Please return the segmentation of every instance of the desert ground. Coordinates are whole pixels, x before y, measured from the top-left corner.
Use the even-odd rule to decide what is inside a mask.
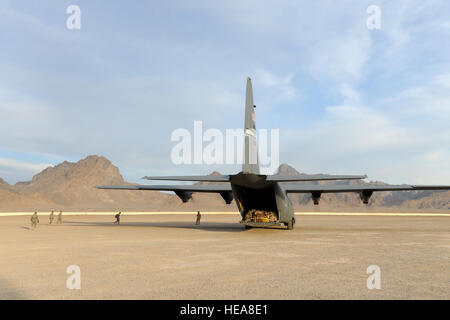
[[[195,214],[174,214],[122,215],[121,225],[113,225],[113,213],[100,215],[66,215],[62,225],[48,225],[48,215],[40,214],[40,223],[35,230],[30,230],[29,216],[0,216],[0,299],[450,299],[450,216],[298,215],[294,231],[274,229],[244,229],[237,214],[204,214],[200,226],[194,226]],[[381,289],[369,290],[366,285],[367,277],[366,271],[369,265],[378,265],[381,271]],[[78,265],[81,271],[81,290],[69,290],[66,286],[69,265]]]

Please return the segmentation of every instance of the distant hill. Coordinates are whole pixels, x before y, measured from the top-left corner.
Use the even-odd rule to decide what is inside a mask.
[[[66,161],[56,166],[47,168],[33,177],[31,181],[18,183],[12,186],[8,184],[3,180],[0,181],[0,211],[36,211],[63,210],[86,211],[133,210],[139,211],[204,210],[210,208],[217,210],[232,210],[230,206],[226,207],[222,203],[220,195],[195,195],[190,203],[183,205],[176,195],[154,191],[123,191],[94,189],[98,185],[133,185],[124,180],[117,167],[104,157],[92,155],[75,163]]]
[[[9,190],[11,187],[8,183],[1,178],[0,179],[0,190],[4,189]]]
[[[31,181],[10,185],[0,177],[0,211],[39,211],[62,210],[85,211],[125,211],[129,210],[144,211],[236,211],[236,204],[225,205],[220,195],[212,194],[194,194],[192,200],[186,204],[181,203],[178,197],[171,194],[155,191],[133,191],[99,190],[93,187],[97,185],[132,185],[124,180],[118,168],[104,157],[92,155],[75,163],[66,161],[56,166],[47,168],[33,177]],[[308,194],[295,194],[289,195],[296,210],[332,211],[387,211],[391,210],[400,211],[437,211],[435,210],[450,212],[450,192],[416,191],[418,192],[385,192],[375,193],[368,206],[361,203],[358,194],[347,193],[337,194],[323,194],[319,207],[313,205]],[[277,173],[286,175],[301,174],[294,168],[286,164],[281,164]],[[343,184],[364,184],[364,181],[339,181]],[[318,184],[328,184],[337,182],[306,182]],[[382,182],[372,182],[370,183],[386,184]],[[213,172],[213,176],[221,173]]]

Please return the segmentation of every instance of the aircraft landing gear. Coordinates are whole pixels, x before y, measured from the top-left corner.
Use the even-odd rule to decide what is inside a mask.
[[[294,228],[295,223],[295,219],[293,217],[292,220],[287,223],[286,226],[287,226],[287,230],[293,230]]]

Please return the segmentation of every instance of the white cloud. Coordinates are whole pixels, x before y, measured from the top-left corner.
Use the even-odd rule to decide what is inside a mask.
[[[326,108],[326,114],[322,120],[318,121],[311,133],[315,140],[321,141],[329,144],[329,149],[337,153],[362,153],[379,151],[380,152],[399,147],[413,147],[417,142],[417,137],[409,130],[397,124],[384,114],[379,112],[372,108],[355,106],[340,105],[342,106],[331,106]]]
[[[262,89],[268,89],[272,90],[274,95],[276,95],[279,100],[287,100],[295,98],[297,95],[297,89],[292,85],[293,75],[289,74],[284,76],[279,76],[267,70],[262,69],[258,69],[255,73],[254,79],[255,84],[261,85]]]
[[[448,32],[450,31],[450,21],[443,21],[445,22],[441,22],[439,25],[439,26],[443,31]]]
[[[417,87],[411,87],[385,99],[380,99],[371,102],[371,106],[365,106],[363,102],[326,107],[324,115],[306,130],[281,130],[282,139],[285,138],[281,151],[288,158],[281,160],[295,164],[299,169],[311,172],[323,172],[327,170],[336,170],[340,173],[352,172],[369,174],[369,178],[394,183],[439,184],[448,184],[450,176],[450,88],[450,78],[448,74],[441,74],[434,77],[427,83]],[[348,87],[342,86],[343,99],[357,101],[359,96]],[[292,145],[299,146],[293,150]]]
[[[18,161],[14,159],[6,158],[0,158],[0,172],[1,176],[0,177],[9,182],[14,183],[20,181],[28,180],[34,175],[51,166],[51,164],[45,164],[43,163],[39,164],[35,164]]]
[[[361,78],[365,67],[371,53],[370,50],[372,42],[370,35],[368,31],[360,28],[355,29],[343,34],[339,34],[334,37],[319,40],[315,45],[311,47],[311,70],[319,75],[329,77],[338,80],[357,80]]]
[[[36,173],[41,171],[50,166],[53,166],[50,164],[34,164],[22,162],[17,161],[13,159],[4,158],[0,158],[0,166],[3,167],[9,168],[14,170],[17,169],[24,170],[30,172],[34,172]]]
[[[344,103],[359,103],[360,101],[360,94],[348,83],[341,83],[339,87],[339,90],[342,95],[344,99]]]
[[[382,106],[391,112],[394,116],[414,123],[419,125],[428,123],[434,125],[445,122],[450,124],[450,73],[446,73],[436,75],[427,83],[417,86],[411,87],[401,91],[391,98],[382,99]],[[446,129],[444,133],[449,132]]]

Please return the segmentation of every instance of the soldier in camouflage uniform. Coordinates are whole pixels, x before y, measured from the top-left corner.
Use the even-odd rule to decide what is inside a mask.
[[[197,215],[195,225],[200,225],[201,215],[199,210],[197,213]]]
[[[55,223],[59,224],[62,224],[62,211],[60,211],[57,217],[57,222]]]
[[[115,220],[114,223],[115,225],[116,223],[120,225],[120,220],[121,212],[119,212],[119,213],[115,215],[116,222]]]
[[[53,224],[52,223],[54,219],[54,211],[51,211],[50,215],[49,216],[49,224]]]
[[[33,229],[34,230],[39,222],[39,219],[37,215],[37,212],[34,212],[33,216],[32,214],[30,221],[31,219],[31,229]]]

